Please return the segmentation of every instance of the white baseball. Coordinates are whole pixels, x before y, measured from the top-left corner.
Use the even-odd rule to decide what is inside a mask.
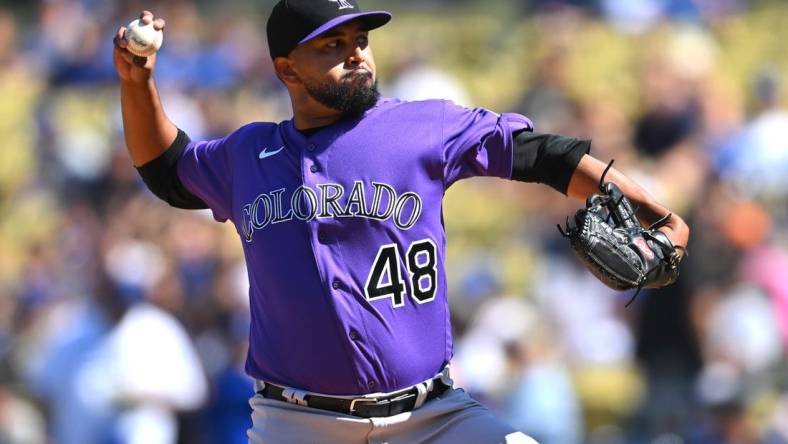
[[[152,22],[148,24],[143,24],[138,18],[129,24],[125,32],[125,38],[127,42],[126,49],[136,56],[145,57],[151,56],[159,50],[163,41],[163,31],[155,29]]]

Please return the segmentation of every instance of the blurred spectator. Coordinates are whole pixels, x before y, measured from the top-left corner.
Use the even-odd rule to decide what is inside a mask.
[[[42,444],[46,442],[44,418],[33,404],[15,395],[3,387],[0,387],[0,442],[12,444]]]
[[[785,198],[788,187],[788,177],[785,173],[788,169],[788,112],[780,106],[780,80],[774,72],[762,72],[755,82],[753,94],[755,100],[753,117],[742,130],[719,154],[717,165],[723,177],[740,192],[748,196],[758,196],[780,198]]]
[[[658,158],[667,152],[688,141],[697,132],[701,117],[696,86],[702,83],[714,67],[716,50],[714,43],[704,31],[698,28],[679,28],[662,48],[657,49],[644,63],[643,80],[644,110],[635,126],[634,143],[640,153],[648,157]],[[685,63],[692,59],[692,64]]]
[[[601,0],[602,8],[606,17],[616,28],[625,33],[640,34],[648,31],[664,19],[670,17],[686,21],[715,20],[740,11],[746,2],[742,0]]]
[[[523,430],[543,444],[574,444],[582,442],[583,425],[580,403],[567,365],[554,357],[545,349],[554,348],[556,344],[533,344],[512,343],[508,348],[514,369],[508,395],[503,397],[506,402],[503,406],[506,415],[505,420],[519,430]]]
[[[612,25],[623,32],[635,34],[639,34],[645,32],[654,26],[661,20],[664,13],[664,2],[660,0],[602,0],[602,8],[605,15]]]
[[[415,55],[405,60],[399,68],[394,81],[387,92],[389,96],[407,100],[445,99],[464,106],[470,106],[468,94],[462,84],[450,74],[430,64],[428,56]]]
[[[520,106],[525,115],[529,116],[538,126],[538,130],[543,133],[570,134],[579,124],[577,106],[567,94],[566,65],[566,60],[562,55],[562,48],[549,49],[547,54],[537,61],[535,68],[534,78]]]
[[[784,394],[777,402],[777,404],[769,423],[765,437],[764,444],[783,444],[788,443],[788,394]]]

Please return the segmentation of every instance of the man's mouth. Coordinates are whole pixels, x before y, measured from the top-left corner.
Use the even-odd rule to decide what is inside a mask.
[[[364,70],[355,70],[345,75],[343,78],[344,81],[350,81],[371,80],[373,75],[368,71]]]

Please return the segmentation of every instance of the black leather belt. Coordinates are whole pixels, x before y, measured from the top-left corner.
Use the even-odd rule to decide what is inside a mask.
[[[365,418],[378,417],[386,417],[413,410],[418,396],[418,390],[415,385],[409,389],[396,392],[390,395],[373,398],[366,397],[354,398],[340,398],[311,394],[306,394],[303,398],[306,406],[319,409],[332,411]],[[267,383],[264,388],[257,393],[266,398],[289,402],[294,402],[285,395],[286,388]],[[444,393],[451,386],[446,384],[439,378],[434,378],[433,389],[426,394],[425,403]]]

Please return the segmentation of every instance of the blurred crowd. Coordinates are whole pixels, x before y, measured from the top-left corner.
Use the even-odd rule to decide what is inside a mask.
[[[543,186],[484,179],[467,180],[451,187],[445,199],[450,297],[456,337],[455,380],[505,419],[545,444],[615,443],[788,444],[788,99],[788,5],[780,1],[710,0],[486,1],[369,2],[364,6],[394,9],[395,21],[372,34],[383,94],[407,99],[448,98],[464,105],[525,113],[540,131],[593,139],[593,155],[615,163],[688,221],[693,233],[679,282],[665,289],[643,291],[628,309],[623,306],[632,295],[608,290],[579,265],[555,227],[580,205]],[[111,41],[117,27],[132,20],[145,7],[168,20],[155,76],[169,117],[195,139],[217,138],[250,121],[280,121],[290,118],[289,99],[271,70],[263,24],[273,2],[47,0],[30,2],[0,2],[0,412],[0,444],[169,443],[246,443],[252,382],[242,371],[248,328],[247,276],[234,227],[213,222],[209,213],[171,209],[145,190],[125,151]]]

